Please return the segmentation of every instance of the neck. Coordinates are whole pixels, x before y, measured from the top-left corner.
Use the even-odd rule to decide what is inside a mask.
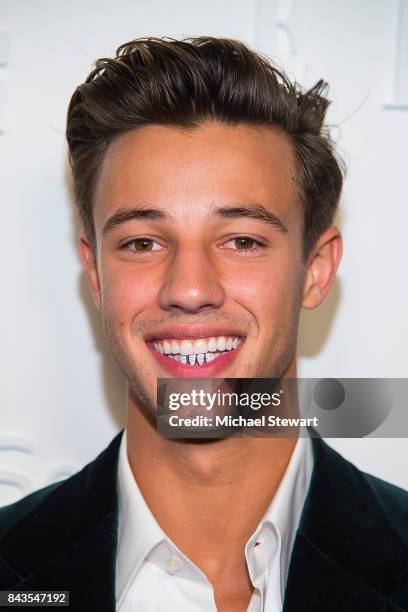
[[[265,513],[273,498],[286,469],[296,443],[296,438],[268,438],[246,437],[196,442],[163,438],[156,431],[154,425],[130,393],[128,399],[127,434],[129,462],[134,476],[149,508],[162,529],[184,554],[190,558],[210,579],[220,571],[233,571],[245,563],[243,552],[246,543]]]

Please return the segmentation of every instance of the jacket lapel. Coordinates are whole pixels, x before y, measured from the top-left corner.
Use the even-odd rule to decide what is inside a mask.
[[[3,588],[22,590],[70,590],[70,608],[76,611],[114,612],[115,608],[115,566],[117,535],[117,505],[116,480],[118,453],[121,435],[120,433],[99,457],[80,472],[56,487],[43,503],[14,528],[2,541],[0,547],[0,572]]]
[[[311,611],[316,612],[337,612],[354,611],[362,612],[399,611],[404,610],[388,598],[396,587],[407,579],[406,551],[401,541],[380,505],[366,476],[319,439],[313,439],[315,464],[310,487],[297,534],[291,559],[283,612]]]

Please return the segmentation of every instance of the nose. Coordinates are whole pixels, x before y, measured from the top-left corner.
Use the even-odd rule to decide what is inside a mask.
[[[159,305],[165,310],[195,313],[214,308],[219,308],[224,303],[225,293],[216,270],[208,253],[203,249],[198,249],[188,246],[177,250],[167,268],[162,286],[159,293]]]

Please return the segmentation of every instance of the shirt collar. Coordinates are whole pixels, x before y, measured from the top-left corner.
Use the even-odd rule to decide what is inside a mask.
[[[118,494],[118,542],[116,564],[116,595],[119,601],[127,591],[134,577],[144,560],[155,546],[167,538],[153,516],[145,501],[135,480],[129,464],[127,453],[127,441],[126,430],[124,430],[119,451],[117,486]]]
[[[251,558],[255,542],[260,538],[264,541],[266,560],[276,558],[271,547],[276,546],[280,566],[274,568],[273,576],[282,598],[287,579],[291,553],[302,510],[307,494],[313,468],[313,455],[310,438],[299,438],[296,444],[287,468],[271,503],[262,520],[246,545],[245,552],[249,568],[253,567],[255,572],[261,574],[262,568],[255,569],[258,564]],[[123,599],[144,560],[149,557],[153,549],[168,538],[158,524],[147,505],[135,480],[128,461],[126,429],[120,444],[117,481],[119,509],[118,542],[116,565],[116,591],[117,603]]]
[[[261,539],[265,545],[266,558],[270,560],[275,557],[274,552],[275,546],[279,561],[279,567],[274,568],[273,574],[276,578],[276,588],[279,588],[282,599],[287,580],[291,555],[304,504],[310,484],[314,461],[311,440],[308,436],[298,438],[287,468],[276,492],[261,522],[246,546],[246,552],[247,562],[254,543]]]

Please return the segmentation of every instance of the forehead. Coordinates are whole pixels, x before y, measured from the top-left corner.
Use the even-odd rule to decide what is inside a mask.
[[[297,188],[295,163],[293,149],[288,137],[280,130],[267,127],[227,126],[211,122],[196,128],[184,130],[165,126],[149,126],[130,131],[116,138],[109,147],[101,168],[94,195],[94,216],[96,228],[100,227],[109,215],[120,209],[131,208],[140,204],[163,208],[177,218],[205,215],[216,205],[220,206],[234,202],[253,202],[268,207],[288,221],[301,217]]]

